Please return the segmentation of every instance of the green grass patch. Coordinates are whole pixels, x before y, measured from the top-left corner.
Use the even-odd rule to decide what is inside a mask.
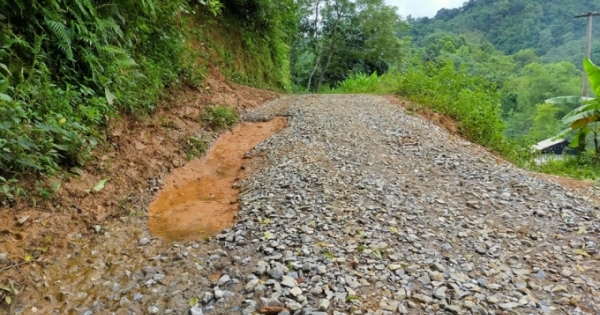
[[[539,165],[531,164],[528,168],[543,173],[551,174],[573,178],[581,180],[592,180],[597,182],[600,178],[600,164],[592,152],[587,152],[579,156],[564,156],[564,158],[560,160],[549,160]]]
[[[189,136],[191,137],[184,138],[181,142],[181,147],[182,151],[186,154],[187,159],[190,160],[196,157],[200,157],[207,151],[208,147],[208,143],[198,136]]]
[[[239,116],[236,109],[232,107],[221,106],[217,106],[213,108],[206,108],[202,116],[202,120],[208,123],[209,126],[213,129],[230,129],[239,121]]]

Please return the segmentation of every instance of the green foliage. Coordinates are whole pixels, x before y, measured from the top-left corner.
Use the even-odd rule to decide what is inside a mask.
[[[594,153],[589,151],[577,156],[565,156],[561,159],[556,159],[544,162],[539,165],[530,165],[529,168],[535,171],[569,177],[582,180],[593,180],[597,181],[600,177],[600,164],[597,163],[597,159]]]
[[[208,123],[211,128],[216,129],[230,129],[239,121],[239,116],[236,109],[232,107],[221,106],[217,106],[213,108],[206,108],[201,118]]]
[[[494,149],[501,149],[505,142],[503,136],[504,124],[501,119],[498,93],[495,86],[480,78],[467,75],[464,70],[456,70],[452,63],[448,63],[440,68],[432,63],[414,66],[399,74],[397,81],[398,87],[397,93],[432,109],[437,112],[450,116],[459,122],[459,130],[466,137],[472,141]]]
[[[409,34],[419,43],[428,35],[437,30],[453,32],[459,34],[474,32],[479,32],[496,47],[507,54],[514,54],[525,49],[535,49],[536,53],[548,62],[568,61],[579,64],[577,55],[581,56],[582,39],[585,35],[585,19],[573,19],[574,15],[586,12],[598,5],[598,1],[592,0],[571,1],[567,0],[470,0],[464,2],[461,7],[452,9],[440,9],[434,18],[408,18],[412,26]],[[594,32],[600,31],[600,27],[596,26]]]
[[[381,78],[377,76],[377,72],[373,72],[370,76],[360,72],[351,75],[345,80],[339,84],[339,86],[333,92],[350,93],[360,93],[375,92],[379,89],[381,82]]]
[[[0,169],[9,174],[33,173],[52,174],[62,166],[82,165],[90,155],[90,151],[97,145],[98,134],[109,118],[117,115],[120,111],[132,113],[152,111],[164,88],[172,83],[185,82],[182,57],[184,50],[181,31],[175,15],[187,4],[183,1],[158,2],[153,0],[137,1],[102,2],[86,0],[38,0],[25,2],[16,0],[0,3],[0,37],[3,44],[0,53]]]
[[[240,68],[245,68],[244,76],[253,78],[263,86],[289,88],[288,45],[297,23],[294,1],[254,0],[200,0],[196,1],[176,0],[109,1],[87,0],[9,0],[0,3],[0,175],[17,179],[24,173],[48,175],[56,173],[63,166],[80,166],[89,158],[110,118],[123,114],[152,113],[165,89],[173,87],[199,86],[205,71],[196,64],[198,54],[210,54],[209,47],[204,51],[190,44],[192,35],[202,32],[197,18],[201,16],[204,23],[222,23],[224,28],[232,28],[245,35],[241,38],[217,39],[220,49],[235,57],[231,50],[249,52],[237,63]],[[213,122],[229,126],[232,116],[220,116],[218,111],[217,118],[226,120]],[[239,49],[233,45],[237,39],[247,46]]]
[[[502,119],[498,92],[496,87],[481,78],[467,75],[465,69],[456,69],[451,61],[440,67],[433,63],[421,63],[417,61],[407,66],[401,71],[390,72],[378,78],[373,75],[369,77],[359,74],[352,77],[341,83],[336,91],[342,91],[346,93],[388,91],[392,89],[399,95],[410,99],[439,113],[450,116],[459,122],[459,131],[470,140],[512,157],[517,155],[517,147],[506,140],[503,135],[504,125]]]
[[[579,105],[565,116],[562,121],[569,128],[560,133],[557,137],[563,137],[570,135],[572,139],[570,146],[579,148],[579,152],[583,152],[588,138],[591,137],[591,141],[593,142],[596,156],[600,158],[600,147],[598,137],[600,133],[600,99],[594,98],[571,96],[559,97],[547,100],[548,104],[574,103]],[[600,96],[600,68],[593,64],[589,59],[585,59],[583,63],[591,87],[595,94]]]
[[[190,160],[196,157],[202,156],[208,148],[208,143],[202,139],[198,136],[191,136],[186,138],[182,141],[180,145],[182,150],[186,155],[187,159]]]
[[[289,54],[291,41],[297,34],[299,18],[296,1],[290,0],[220,0],[223,5],[222,16],[216,23],[224,31],[220,35],[241,41],[242,46],[234,49],[221,50],[220,56],[225,62],[226,67],[222,70],[236,83],[287,90],[291,90]],[[206,27],[215,28],[214,23]],[[231,53],[235,50],[235,54]]]
[[[397,32],[406,27],[406,23],[402,21],[393,7],[388,6],[381,0],[325,0],[323,1],[301,1],[300,11],[302,15],[300,32],[293,46],[290,59],[292,63],[292,79],[295,86],[302,86],[305,91],[321,91],[322,86],[334,87],[355,73],[364,73],[368,76],[375,72],[382,74],[388,70],[391,65],[402,60],[407,52],[408,40],[397,38]]]

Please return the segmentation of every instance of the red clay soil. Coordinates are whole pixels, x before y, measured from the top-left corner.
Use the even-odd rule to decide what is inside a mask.
[[[0,253],[8,253],[8,261],[0,261],[0,286],[8,286],[10,280],[15,282],[18,288],[27,283],[32,271],[43,267],[76,248],[79,240],[93,233],[96,225],[103,226],[109,220],[134,215],[145,216],[145,208],[151,200],[152,181],[187,164],[186,157],[180,145],[185,138],[200,134],[208,141],[217,136],[209,130],[200,117],[206,107],[219,105],[234,106],[241,112],[255,107],[279,96],[274,92],[230,84],[216,69],[211,69],[208,78],[200,90],[171,91],[158,106],[158,110],[150,116],[136,117],[125,116],[111,121],[104,137],[104,145],[93,152],[94,158],[82,169],[80,176],[64,173],[49,179],[30,178],[21,180],[33,198],[23,198],[10,206],[0,208]],[[49,189],[53,182],[60,184],[60,188],[47,199],[43,199],[36,188]],[[104,188],[97,192],[87,192],[101,179],[108,179]],[[35,264],[23,264],[26,258],[35,260]]]
[[[244,154],[262,141],[286,127],[287,123],[285,118],[279,117],[268,122],[256,123],[243,123],[239,125],[231,132],[220,137],[209,152],[201,159],[194,160],[183,167],[176,170],[164,180],[165,185],[151,204],[148,213],[149,218],[148,222],[151,233],[168,241],[188,239],[199,236],[203,237],[217,234],[223,229],[232,225],[236,217],[238,205],[237,200],[239,189],[235,182],[244,178]]]

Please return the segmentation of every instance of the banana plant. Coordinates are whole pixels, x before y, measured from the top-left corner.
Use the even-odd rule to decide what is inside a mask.
[[[598,141],[598,136],[600,133],[600,99],[580,96],[562,96],[546,100],[545,102],[553,104],[578,104],[579,106],[567,114],[561,121],[569,127],[554,137],[555,139],[571,136],[572,140],[569,147],[577,148],[579,153],[585,152],[586,141],[591,134],[592,136],[596,156],[600,155],[600,149]],[[600,68],[590,60],[586,58],[583,62],[584,68],[592,89],[595,95],[600,95]]]

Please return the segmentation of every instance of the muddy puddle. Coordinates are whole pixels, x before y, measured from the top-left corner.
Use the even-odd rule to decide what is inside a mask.
[[[154,235],[161,237],[166,241],[177,241],[209,236],[216,234],[223,229],[233,225],[238,208],[237,199],[239,192],[237,183],[246,176],[243,169],[245,153],[261,142],[284,128],[287,124],[285,118],[279,117],[268,122],[254,123],[245,122],[239,125],[231,132],[220,137],[203,158],[195,160],[176,170],[165,178],[163,187],[149,207],[148,214],[148,224],[150,232]]]
[[[144,285],[154,273],[164,273],[163,267],[182,275],[181,278],[198,277],[204,279],[208,277],[207,270],[189,266],[177,257],[166,259],[167,248],[183,246],[169,244],[170,241],[189,240],[214,234],[234,223],[238,207],[236,202],[239,191],[234,184],[245,177],[243,166],[248,160],[243,155],[259,143],[287,126],[286,118],[276,118],[268,122],[260,123],[243,123],[219,138],[203,158],[191,161],[185,166],[176,170],[164,179],[164,185],[150,205],[148,223],[150,233],[163,238],[163,242],[153,239],[150,244],[165,244],[155,247],[140,246],[140,238],[151,239],[142,222],[143,218],[131,218],[122,222],[116,221],[102,228],[98,241],[91,241],[84,237],[71,239],[73,253],[48,266],[29,269],[34,281],[25,287],[11,314],[114,314],[147,314],[148,310],[142,307],[153,303],[146,294],[135,295],[146,290],[156,290],[156,286]],[[161,301],[162,307],[187,305],[187,300],[174,300],[170,302]],[[206,253],[208,244],[193,248],[187,246],[185,251]],[[183,283],[173,286],[173,290],[187,290],[187,284]],[[166,278],[159,281],[164,284],[175,280]],[[136,296],[143,296],[137,303]],[[0,315],[5,311],[0,307]]]

